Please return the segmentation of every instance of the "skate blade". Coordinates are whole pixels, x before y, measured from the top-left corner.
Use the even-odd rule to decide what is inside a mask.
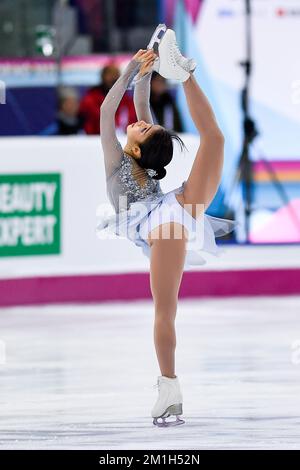
[[[162,44],[165,37],[165,35],[168,30],[168,27],[161,35],[160,39],[155,42],[153,46],[153,49],[157,57],[155,60],[153,67],[154,72],[155,71],[165,78],[169,79],[170,78],[164,75],[159,71],[161,70],[160,61],[160,49]]]
[[[168,427],[177,426],[185,423],[185,421],[177,416],[176,415],[176,420],[170,421],[166,421],[166,418],[154,418],[153,420],[153,424],[159,427]],[[160,419],[163,421],[158,421],[158,419]]]
[[[160,427],[164,427],[175,426],[180,425],[185,423],[185,421],[178,416],[183,414],[182,413],[182,403],[177,403],[179,404],[174,404],[168,407],[164,413],[160,416],[153,419],[153,424]],[[176,420],[170,421],[165,420],[171,416],[176,416]],[[158,421],[160,419],[163,421]]]
[[[158,54],[158,46],[160,43],[167,29],[166,25],[164,24],[159,24],[156,29],[151,38],[149,43],[147,47],[147,49],[154,49],[154,52]]]

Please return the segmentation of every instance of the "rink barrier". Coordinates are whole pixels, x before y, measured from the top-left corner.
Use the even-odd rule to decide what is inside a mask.
[[[151,294],[149,282],[149,273],[138,272],[134,273],[83,275],[0,279],[0,307],[6,307],[24,305],[53,304],[101,302],[115,301],[119,302],[151,299]],[[300,268],[293,269],[258,269],[214,271],[192,271],[184,273],[178,298],[221,297],[295,295],[300,294]]]

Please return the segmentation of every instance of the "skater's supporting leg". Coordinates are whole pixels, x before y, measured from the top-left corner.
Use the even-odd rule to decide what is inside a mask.
[[[186,241],[180,224],[173,222],[159,226],[157,230],[150,233],[156,238],[150,240],[151,251],[150,268],[150,285],[155,307],[154,338],[155,346],[161,374],[170,378],[175,377],[175,352],[176,344],[175,321],[179,288],[181,282],[184,264],[186,247]],[[162,238],[167,233],[171,233],[169,238]]]
[[[189,176],[186,182],[182,197],[177,197],[180,203],[193,204],[192,216],[196,217],[196,209],[195,204],[203,204],[204,211],[209,206],[216,192],[220,182],[222,171],[224,155],[224,137],[218,125],[212,108],[207,98],[198,84],[193,74],[191,74],[189,79],[183,83],[184,90],[190,113],[195,124],[200,134],[201,142],[198,150]]]

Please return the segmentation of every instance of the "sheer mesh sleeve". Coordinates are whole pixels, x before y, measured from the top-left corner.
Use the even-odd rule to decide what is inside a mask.
[[[105,97],[100,109],[100,126],[101,140],[104,156],[106,178],[109,178],[114,171],[120,164],[121,159],[123,155],[123,149],[116,135],[115,128],[115,115],[121,100],[134,77],[138,72],[141,64],[133,58],[129,63],[126,68]]]
[[[152,72],[150,72],[136,82],[134,90],[134,103],[137,116],[139,120],[143,120],[149,124],[153,124],[153,118],[151,113],[150,104],[151,80]]]

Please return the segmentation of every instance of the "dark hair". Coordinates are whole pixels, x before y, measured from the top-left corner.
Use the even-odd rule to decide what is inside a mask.
[[[151,177],[154,179],[159,180],[165,177],[166,171],[164,167],[170,163],[173,157],[173,139],[177,141],[180,145],[181,151],[186,148],[181,138],[174,132],[163,128],[164,129],[159,130],[154,133],[144,142],[139,145],[141,152],[141,157],[135,161],[143,168],[156,170],[157,174]]]

